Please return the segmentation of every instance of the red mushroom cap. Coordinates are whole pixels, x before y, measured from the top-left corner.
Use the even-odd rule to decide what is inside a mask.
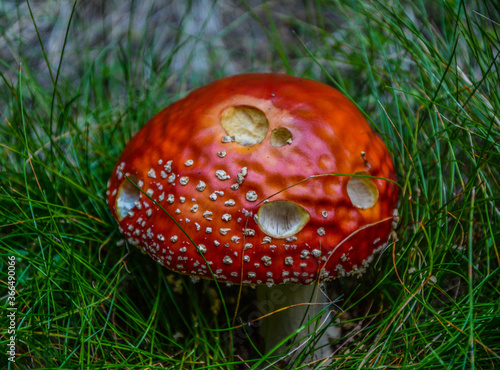
[[[387,148],[352,102],[335,89],[319,82],[280,74],[244,74],[221,79],[195,91],[153,117],[129,142],[120,157],[109,182],[108,203],[124,234],[132,244],[139,246],[155,260],[170,269],[185,274],[240,284],[275,284],[289,282],[304,284],[363,271],[375,252],[386,244],[393,228],[398,192],[394,167]],[[168,215],[132,184],[124,174],[167,211],[196,243],[197,248]]]

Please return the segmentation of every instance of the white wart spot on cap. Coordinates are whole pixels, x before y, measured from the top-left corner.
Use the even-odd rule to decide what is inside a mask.
[[[171,160],[169,160],[164,166],[164,170],[168,173],[170,173],[172,170],[172,165],[173,161]]]
[[[237,176],[237,182],[240,186],[242,184],[245,179],[245,177],[240,173],[238,173]]]
[[[216,177],[220,180],[223,181],[228,179],[231,177],[223,170],[217,170],[215,173]]]
[[[197,190],[201,192],[206,189],[206,183],[200,180],[196,187],[196,191]]]
[[[253,202],[257,200],[258,198],[258,196],[256,192],[252,190],[251,190],[246,193],[246,199],[251,202]]]
[[[226,234],[232,229],[228,228],[222,228],[220,229],[219,230],[220,234],[224,236],[224,235],[228,235]]]
[[[261,259],[261,260],[265,266],[270,266],[272,262],[271,259],[271,257],[267,256],[263,256]]]
[[[248,236],[255,236],[255,231],[254,229],[246,228],[244,229],[243,230],[243,235]]]
[[[194,161],[190,159],[188,160],[183,164],[187,167],[189,167],[193,165]]]

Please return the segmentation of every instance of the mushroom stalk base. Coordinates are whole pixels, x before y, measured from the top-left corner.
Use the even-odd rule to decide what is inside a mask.
[[[257,287],[257,297],[262,315],[271,314],[264,318],[260,329],[260,333],[266,343],[266,352],[270,352],[283,341],[303,326],[306,327],[291,338],[294,344],[289,348],[288,340],[273,353],[287,355],[283,359],[289,361],[294,358],[303,350],[310,355],[309,359],[313,361],[328,358],[332,353],[330,342],[340,337],[340,329],[335,326],[330,326],[329,308],[318,318],[308,325],[307,323],[325,309],[330,302],[327,296],[316,284],[308,285],[280,284],[269,288],[265,285]]]

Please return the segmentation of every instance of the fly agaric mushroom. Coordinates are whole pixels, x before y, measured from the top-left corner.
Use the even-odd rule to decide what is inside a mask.
[[[272,286],[287,289],[285,306],[322,296],[314,287],[316,283],[342,276],[362,274],[376,253],[384,248],[394,227],[398,192],[394,167],[387,148],[352,102],[336,90],[322,83],[281,74],[244,74],[221,79],[194,91],[155,116],[130,140],[120,157],[109,181],[107,196],[110,209],[130,243],[139,247],[160,264],[179,273],[229,283],[265,287],[257,296],[265,296]],[[289,308],[280,313],[286,325],[274,322],[269,330],[268,349],[273,347],[297,329],[305,311]],[[329,337],[325,334],[317,344],[326,347]],[[314,315],[323,308],[311,306],[309,313]],[[299,284],[295,289],[280,284]],[[177,221],[177,226],[165,211]]]

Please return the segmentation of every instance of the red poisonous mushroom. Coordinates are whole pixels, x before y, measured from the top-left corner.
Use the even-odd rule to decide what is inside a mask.
[[[335,89],[322,83],[281,74],[244,74],[221,79],[194,91],[155,116],[130,140],[120,157],[109,181],[107,196],[110,209],[130,243],[141,248],[160,264],[179,273],[229,283],[265,287],[259,296],[267,296],[273,287],[286,291],[284,305],[318,299],[323,293],[314,290],[315,283],[338,277],[363,273],[377,251],[381,251],[387,243],[395,222],[398,192],[393,164],[387,148],[352,102]],[[291,308],[281,312],[281,321],[269,320],[267,348],[273,348],[297,329],[305,311]],[[325,305],[310,305],[309,315],[317,314]],[[316,345],[326,347],[331,333],[326,333]],[[184,233],[158,205],[168,212],[183,229]],[[290,289],[288,284],[299,284],[298,288]]]

